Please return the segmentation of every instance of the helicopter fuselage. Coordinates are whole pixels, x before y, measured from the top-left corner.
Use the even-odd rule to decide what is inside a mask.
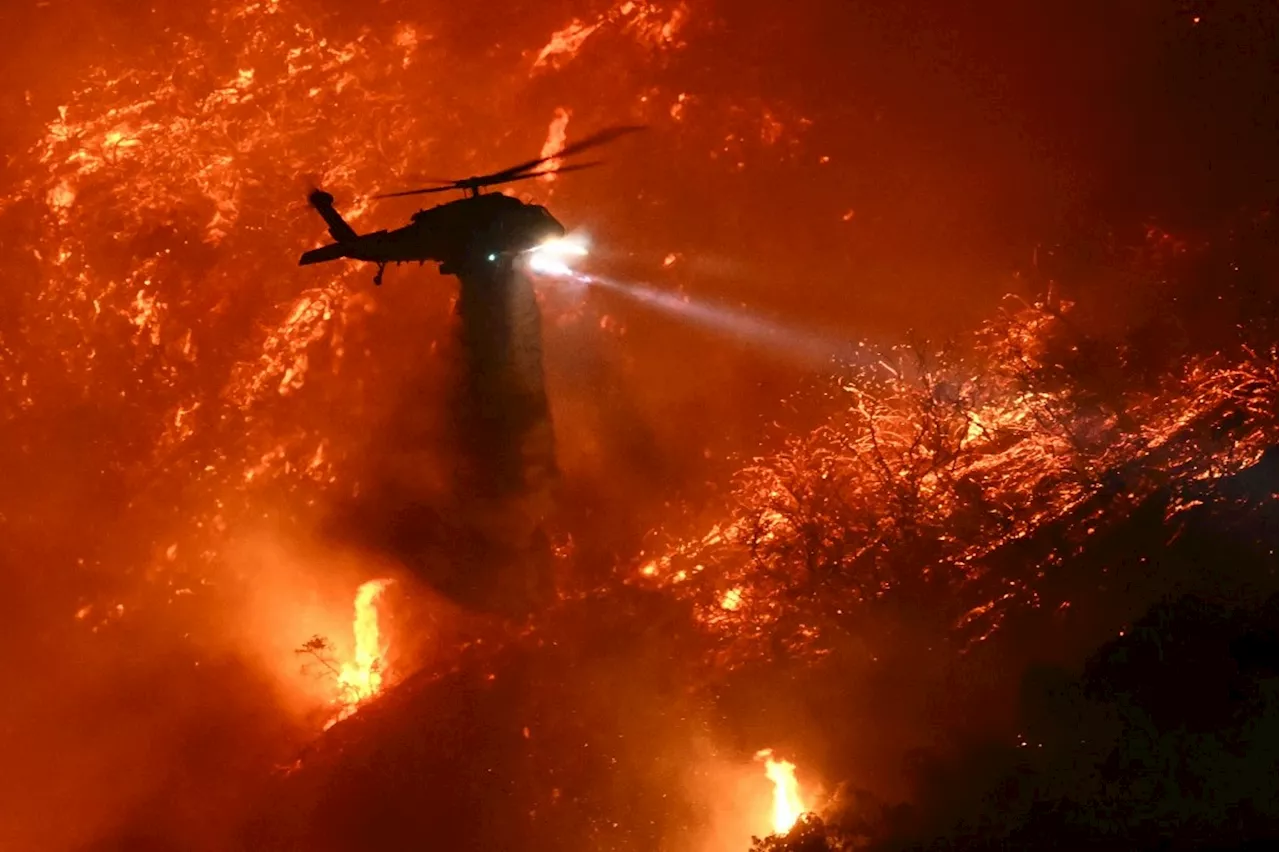
[[[338,216],[329,194],[318,191],[312,194],[310,202],[326,221],[336,242],[304,253],[298,263],[305,265],[346,258],[375,263],[381,267],[389,263],[438,262],[443,274],[452,274],[494,263],[535,248],[546,241],[563,237],[566,230],[544,207],[525,203],[502,193],[478,194],[419,211],[412,215],[410,224],[397,229],[358,234]]]

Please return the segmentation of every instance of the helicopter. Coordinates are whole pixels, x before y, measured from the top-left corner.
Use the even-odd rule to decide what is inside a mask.
[[[554,153],[485,175],[455,180],[437,180],[433,186],[373,196],[379,199],[463,190],[465,197],[414,213],[409,224],[397,229],[358,234],[335,209],[333,196],[319,188],[312,190],[307,200],[325,221],[334,243],[304,252],[298,263],[302,266],[348,258],[378,264],[374,284],[380,286],[386,265],[393,263],[436,261],[443,275],[483,274],[518,255],[565,236],[565,228],[543,206],[528,204],[502,193],[483,193],[486,188],[547,175],[582,170],[602,164],[597,161],[559,167],[559,160],[611,142],[644,126],[625,125],[606,129]]]

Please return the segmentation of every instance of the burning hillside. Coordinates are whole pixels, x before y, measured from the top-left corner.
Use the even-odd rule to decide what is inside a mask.
[[[871,14],[851,3],[792,10],[784,28],[772,4],[611,0],[469,7],[297,0],[130,7],[55,0],[17,6],[0,105],[0,462],[0,575],[6,583],[2,663],[13,693],[0,712],[0,848],[20,850],[391,849],[428,844],[467,849],[743,852],[751,845],[898,841],[982,810],[946,797],[975,737],[1042,751],[1037,804],[991,819],[1016,825],[1069,779],[1141,816],[1144,764],[1108,726],[1117,712],[1101,684],[1129,684],[1118,657],[1173,643],[1170,624],[1217,622],[1154,601],[1216,587],[1251,601],[1274,590],[1276,387],[1273,220],[1252,197],[1203,228],[1072,234],[1069,249],[1035,245],[1085,213],[1080,173],[1108,185],[1113,161],[1056,161],[1070,145],[995,60],[1015,52],[946,4]],[[325,229],[305,203],[308,186],[324,186],[358,232],[401,226],[415,208],[372,195],[546,155],[616,122],[649,125],[651,145],[607,154],[608,167],[511,188],[589,235],[601,288],[570,291],[568,262],[542,265],[539,284],[559,479],[500,504],[456,486],[471,448],[453,402],[462,371],[454,282],[428,269],[391,267],[379,290],[356,264],[295,268]],[[1210,756],[1178,771],[1195,783],[1225,765],[1238,785],[1192,802],[1205,828],[1254,824],[1252,774],[1257,731],[1240,733],[1244,757],[1223,763],[1207,741],[1239,720],[1224,711],[1196,744]],[[1046,661],[1087,667],[1071,710],[1096,714],[1099,746],[1078,761],[1064,711],[1024,712],[1016,697],[1025,667]],[[1242,647],[1258,645],[1252,609],[1224,610],[1249,630],[1229,639],[1249,719],[1273,719]],[[1216,20],[1161,9],[1125,26],[1163,43]],[[501,617],[462,593],[496,588],[543,601],[531,617]],[[915,325],[952,344],[880,345]],[[1028,255],[1028,296],[996,303]],[[1135,731],[1174,701],[1160,698],[1123,717]],[[1049,79],[1088,93],[1113,81]],[[1070,773],[1104,765],[1106,782]]]
[[[466,847],[745,850],[753,833],[761,850],[834,849],[950,836],[978,848],[1055,829],[1074,838],[1112,832],[1141,847],[1162,834],[1138,818],[1141,808],[1185,808],[1198,814],[1186,840],[1255,836],[1268,822],[1253,782],[1183,801],[1148,800],[1138,787],[1110,793],[1126,810],[1108,816],[1079,810],[1069,785],[1137,784],[1155,765],[1116,735],[1173,710],[1098,689],[1127,659],[1172,644],[1160,678],[1223,669],[1256,713],[1266,714],[1267,667],[1244,649],[1274,636],[1274,613],[1256,603],[1275,589],[1275,354],[1191,359],[1156,388],[1128,388],[1122,410],[1106,411],[1075,379],[1057,385],[1055,417],[1047,417],[1024,369],[1052,365],[1052,351],[1077,352],[1079,339],[1062,340],[1063,305],[1021,305],[980,334],[985,361],[851,377],[841,385],[856,405],[746,471],[714,533],[624,569],[616,581],[566,597],[520,633],[469,644],[449,667],[428,667],[336,729],[280,783],[277,800],[252,824],[252,842],[265,848],[386,846],[420,835]],[[1066,670],[1028,678],[1016,718],[986,717],[1007,685],[991,671],[1020,668],[1044,645],[1095,647],[1111,634],[1079,685]],[[891,807],[899,737],[934,725],[963,734],[957,746],[917,736],[926,758],[917,771],[922,813]],[[883,498],[911,461],[954,482],[981,476],[964,498],[978,510],[999,499],[1003,510],[961,515],[958,498],[924,486],[912,500]],[[1199,760],[1256,778],[1261,728],[1237,733],[1250,746],[1223,751],[1196,737],[1167,746],[1199,749]],[[398,786],[422,773],[449,789],[425,804]],[[970,376],[967,396],[936,400],[944,375]],[[1218,643],[1230,635],[1231,656],[1209,661],[1187,642]],[[1215,690],[1184,705],[1198,713],[1239,712],[1203,707],[1225,700]],[[1198,596],[1143,615],[1151,600],[1168,593]],[[1208,827],[1232,807],[1240,813],[1238,829]],[[967,746],[963,737],[992,737],[1006,729],[1009,742]],[[738,533],[762,515],[770,523],[758,539]],[[858,524],[874,488],[877,526]],[[792,497],[790,507],[757,490],[762,481]],[[1029,360],[1013,359],[994,339],[1021,346]],[[977,799],[1022,782],[1013,799]],[[976,409],[984,412],[987,435],[972,429]],[[932,419],[941,407],[956,414],[941,427]],[[895,460],[888,481],[878,447]],[[817,505],[806,526],[791,520]],[[1065,824],[1036,815],[1048,806]],[[875,445],[848,450],[860,436]],[[800,464],[817,455],[827,466]]]
[[[702,621],[723,641],[727,656],[776,653],[779,641],[792,655],[823,654],[842,623],[855,623],[880,600],[904,597],[928,608],[952,607],[953,625],[972,642],[987,639],[1011,606],[1069,608],[1071,600],[1045,594],[1051,572],[1108,525],[1122,522],[1158,488],[1172,488],[1178,501],[1194,505],[1197,487],[1251,467],[1276,443],[1276,349],[1258,353],[1247,346],[1178,363],[1158,388],[1134,388],[1121,385],[1127,363],[1144,355],[1115,349],[1109,364],[1087,359],[1101,347],[1071,322],[1069,302],[1017,302],[981,330],[969,358],[906,348],[880,358],[840,387],[848,406],[808,436],[790,439],[780,455],[757,459],[738,474],[728,518],[703,535],[641,564],[632,581],[660,586],[696,601]],[[1046,533],[1054,529],[1051,545],[1021,551],[1020,565],[1003,561],[1003,554]]]

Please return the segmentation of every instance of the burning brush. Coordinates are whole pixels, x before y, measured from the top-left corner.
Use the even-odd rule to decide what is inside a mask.
[[[327,730],[356,713],[363,705],[381,694],[390,674],[386,665],[389,643],[388,637],[380,622],[379,604],[385,591],[392,582],[389,578],[364,582],[357,590],[354,601],[354,618],[352,626],[354,640],[352,653],[343,660],[326,637],[314,636],[296,651],[311,658],[332,680],[334,696],[331,700],[333,710],[322,727]]]

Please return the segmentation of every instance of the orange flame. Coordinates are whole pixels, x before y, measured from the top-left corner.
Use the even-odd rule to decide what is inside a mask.
[[[565,147],[567,136],[567,125],[571,115],[570,111],[563,107],[557,107],[554,112],[552,120],[549,125],[547,138],[541,150],[540,156],[545,158],[554,155]],[[553,182],[556,177],[555,171],[561,167],[561,160],[555,159],[547,162],[542,168],[553,170],[544,175],[539,179],[545,182]]]
[[[339,713],[326,724],[326,729],[354,714],[360,705],[378,694],[382,689],[385,673],[384,658],[387,652],[387,646],[380,631],[377,603],[383,592],[392,581],[387,579],[367,581],[358,588],[354,603],[355,615],[353,627],[355,642],[354,660],[343,664],[338,676],[339,694],[336,702],[340,707]]]
[[[806,810],[795,774],[795,764],[784,760],[774,760],[772,749],[763,749],[756,754],[756,759],[764,761],[766,775],[773,785],[772,828],[774,833],[780,835],[788,833]]]

